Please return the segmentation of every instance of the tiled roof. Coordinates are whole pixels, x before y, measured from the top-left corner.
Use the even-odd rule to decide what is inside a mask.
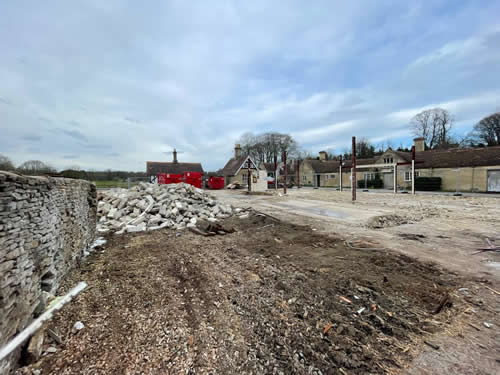
[[[184,163],[162,162],[155,162],[147,161],[146,170],[146,174],[149,176],[158,175],[156,174],[161,173],[182,174],[186,172],[196,172],[203,173],[203,169],[200,163]]]
[[[466,167],[491,166],[500,165],[500,146],[491,146],[493,147],[475,148],[466,148],[462,149],[458,148],[443,150],[430,150],[416,153],[416,168],[453,168]]]
[[[231,158],[220,172],[220,175],[225,176],[234,176],[246,160],[248,156],[247,155],[243,155],[238,158]]]
[[[327,160],[323,161],[319,160],[306,160],[305,162],[309,163],[309,164],[315,173],[331,173],[338,172],[339,168],[339,161],[331,160]]]

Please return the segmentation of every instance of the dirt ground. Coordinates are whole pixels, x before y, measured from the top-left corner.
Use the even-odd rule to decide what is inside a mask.
[[[493,198],[477,198],[393,197],[388,194],[365,195],[353,206],[345,192],[304,190],[291,192],[288,196],[247,196],[239,192],[218,192],[219,199],[270,214],[275,218],[252,214],[247,218],[232,218],[223,224],[238,231],[223,236],[205,237],[186,231],[177,232],[169,230],[109,237],[108,243],[90,256],[84,265],[67,276],[59,295],[84,279],[90,286],[78,299],[59,312],[49,325],[64,339],[64,346],[49,341],[44,345],[57,348],[56,353],[46,353],[39,362],[18,370],[18,374],[363,374],[371,373],[408,374],[492,374],[500,372],[500,349],[498,337],[500,296],[491,290],[500,290],[496,254],[471,254],[489,238],[498,243],[500,201]],[[70,331],[76,321],[82,321],[86,327],[75,334]]]

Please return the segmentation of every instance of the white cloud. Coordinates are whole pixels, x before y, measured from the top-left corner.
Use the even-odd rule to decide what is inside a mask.
[[[176,147],[185,152],[178,157],[186,161],[201,161],[206,169],[220,169],[231,154],[234,140],[245,132],[278,131],[291,133],[310,151],[315,152],[326,145],[338,149],[350,144],[351,135],[375,140],[410,137],[406,121],[419,110],[438,105],[446,107],[456,115],[458,128],[465,130],[481,117],[498,108],[500,35],[498,29],[490,28],[500,10],[499,4],[474,7],[443,1],[431,4],[423,1],[410,4],[394,1],[383,1],[371,3],[320,1],[312,5],[293,0],[285,5],[266,1],[193,3],[188,2],[124,3],[118,1],[45,4],[19,1],[1,3],[0,10],[2,26],[0,58],[0,152],[12,157],[17,164],[28,159],[41,159],[60,167],[77,164],[83,167],[144,170],[146,160],[170,159],[163,152]]]

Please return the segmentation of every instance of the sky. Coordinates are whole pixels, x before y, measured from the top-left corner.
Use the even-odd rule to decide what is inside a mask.
[[[172,148],[179,150],[179,161],[200,162],[207,171],[220,169],[232,155],[235,141],[244,133],[273,131],[292,134],[302,148],[314,154],[324,148],[339,154],[350,145],[351,136],[363,137],[376,144],[389,141],[394,146],[411,145],[413,137],[408,124],[412,116],[425,109],[439,107],[449,110],[455,118],[455,134],[465,134],[483,117],[500,110],[500,0],[397,1],[375,0],[353,1],[259,1],[116,1],[112,0],[38,1],[0,1],[0,154],[6,155],[17,165],[27,160],[39,159],[59,169],[77,166],[83,169],[144,171],[146,161],[170,161]]]

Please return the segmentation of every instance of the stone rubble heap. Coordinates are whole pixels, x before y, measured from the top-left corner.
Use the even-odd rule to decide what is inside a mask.
[[[141,183],[129,190],[125,189],[116,189],[100,192],[98,206],[98,231],[102,233],[109,232],[115,232],[119,234],[126,232],[136,232],[166,228],[181,229],[187,227],[194,227],[199,219],[215,222],[219,219],[230,217],[233,213],[231,206],[221,204],[217,202],[215,197],[191,185],[183,183],[163,185],[145,183]]]

